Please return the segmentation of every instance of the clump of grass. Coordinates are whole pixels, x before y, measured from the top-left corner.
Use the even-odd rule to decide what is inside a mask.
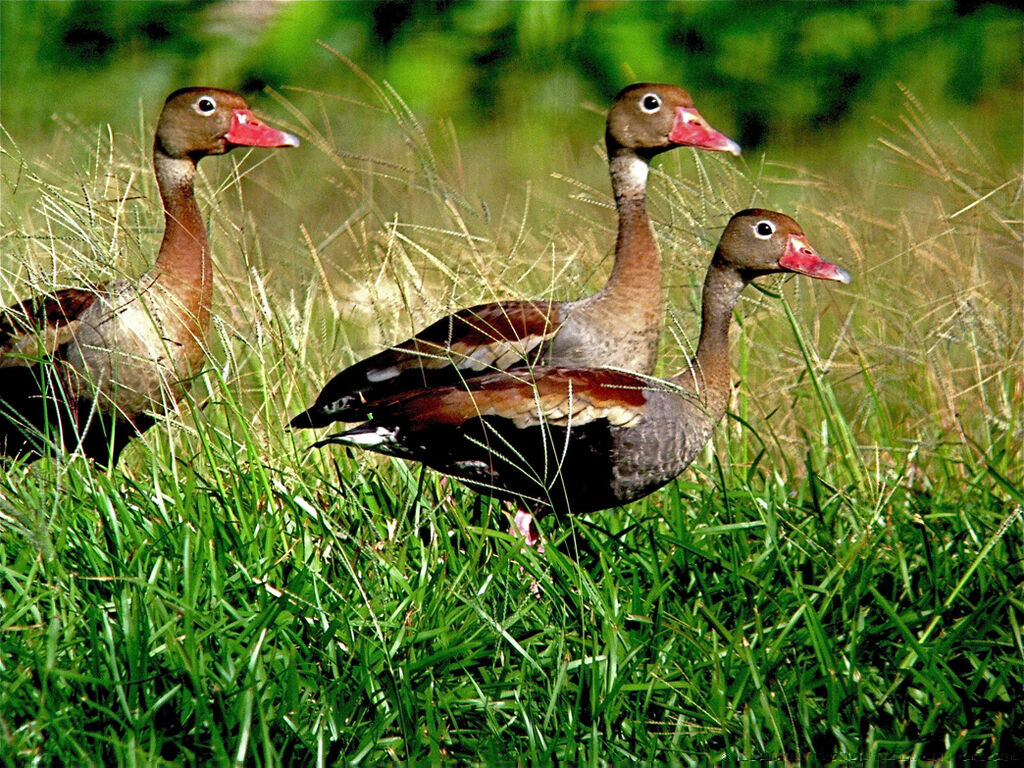
[[[301,178],[324,178],[334,222],[289,230],[262,217],[303,186],[292,157],[203,168],[201,189],[219,278],[211,362],[186,403],[133,445],[110,474],[72,456],[0,467],[0,754],[6,764],[113,766],[409,764],[543,762],[697,764],[771,759],[809,765],[1008,757],[1021,749],[1021,506],[1020,275],[1011,257],[1020,242],[1010,213],[1020,178],[929,121],[910,101],[904,126],[886,129],[864,188],[762,163],[746,166],[677,150],[652,176],[652,209],[664,250],[672,299],[663,370],[676,370],[693,348],[697,291],[714,240],[732,210],[756,203],[795,214],[820,250],[856,273],[852,288],[836,290],[779,280],[745,295],[735,347],[740,387],[713,447],[674,486],[621,510],[542,523],[553,540],[542,556],[507,535],[496,506],[413,465],[335,450],[313,452],[281,425],[332,372],[452,307],[507,296],[574,296],[597,286],[606,272],[613,220],[609,193],[566,179],[545,179],[483,206],[391,90],[372,83],[369,93],[391,125],[378,156],[346,157],[331,132],[329,95],[321,116],[294,115],[320,154],[301,159]],[[69,152],[76,162],[60,169],[3,149],[3,300],[98,276],[142,271],[157,246],[161,219],[140,124],[138,140],[102,132]]]

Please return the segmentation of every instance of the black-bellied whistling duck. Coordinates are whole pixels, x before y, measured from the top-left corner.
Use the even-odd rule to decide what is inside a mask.
[[[812,249],[797,222],[780,213],[755,208],[734,214],[724,232],[709,267],[703,289],[702,322],[697,351],[688,368],[667,383],[617,370],[544,366],[492,373],[455,385],[411,390],[370,404],[371,420],[317,444],[343,443],[421,462],[461,480],[485,495],[524,501],[529,507],[579,513],[622,505],[648,495],[680,474],[701,450],[726,411],[730,388],[729,331],[733,310],[745,285],[757,276],[786,271],[847,283],[851,278],[845,270],[825,261]]]
[[[193,192],[196,164],[203,156],[223,154],[237,146],[272,147],[298,146],[298,138],[260,122],[239,94],[214,88],[184,88],[168,96],[157,124],[153,151],[155,171],[165,213],[165,231],[154,267],[137,280],[118,279],[89,288],[65,289],[17,303],[0,312],[0,456],[40,454],[49,438],[69,452],[78,449],[96,461],[113,466],[128,440],[153,424],[153,412],[162,412],[182,396],[203,362],[210,323],[213,277],[206,230]]]
[[[654,370],[663,312],[660,254],[646,209],[646,184],[651,158],[679,145],[739,154],[739,145],[710,127],[694,107],[690,95],[678,86],[642,83],[629,86],[619,93],[607,117],[606,144],[618,218],[618,232],[613,270],[603,290],[589,297],[568,302],[510,301],[474,306],[437,321],[412,338],[355,364],[335,376],[321,391],[313,406],[290,421],[293,428],[322,427],[334,421],[362,421],[366,415],[365,403],[414,387],[453,383],[492,371],[536,363],[579,366],[613,366],[650,374]]]

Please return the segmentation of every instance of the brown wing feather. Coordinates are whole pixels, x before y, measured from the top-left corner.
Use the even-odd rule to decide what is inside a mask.
[[[291,420],[292,427],[324,426],[334,421],[358,421],[365,418],[367,404],[406,390],[458,383],[486,373],[540,361],[547,343],[560,328],[563,321],[561,302],[500,302],[463,309],[430,325],[413,338],[361,361],[337,374],[321,391],[313,407]]]
[[[52,440],[67,451],[80,449],[84,454],[105,465],[113,465],[129,440],[153,424],[153,418],[147,414],[139,414],[119,421],[93,411],[93,403],[87,399],[76,399],[66,378],[67,371],[59,365],[60,347],[72,338],[81,316],[104,289],[104,284],[88,289],[65,289],[19,302],[0,311],[0,457],[44,453],[46,444]],[[49,358],[56,364],[38,366]]]
[[[543,422],[554,425],[583,424],[603,419],[615,426],[625,426],[642,417],[647,398],[644,390],[652,386],[651,380],[629,373],[605,369],[579,369],[540,366],[530,369],[492,373],[455,385],[412,392],[388,399],[370,408],[374,421],[399,424],[413,430],[430,429],[436,425],[456,425],[482,416],[508,419],[522,429]]]
[[[562,322],[558,304],[534,302],[503,302],[464,309],[432,324],[411,339],[371,357],[357,365],[372,380],[383,380],[393,368],[396,372],[413,368],[440,369],[453,365],[459,369],[478,370],[504,369],[515,363],[530,360],[530,354],[555,334]]]
[[[80,316],[95,300],[102,286],[89,289],[69,288],[18,302],[0,312],[0,367],[37,363],[40,354],[52,354],[73,335],[75,322]]]

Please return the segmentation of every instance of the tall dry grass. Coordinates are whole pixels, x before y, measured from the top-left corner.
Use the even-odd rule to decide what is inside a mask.
[[[928,482],[934,456],[955,459],[965,477],[999,452],[1007,472],[1020,477],[1022,301],[1020,173],[947,125],[928,116],[908,93],[900,125],[880,125],[878,143],[863,149],[863,173],[840,179],[773,164],[768,156],[733,159],[678,149],[655,162],[649,204],[662,247],[669,300],[661,370],[668,375],[682,366],[695,347],[700,284],[718,233],[733,211],[756,204],[794,214],[819,250],[855,274],[850,287],[821,286],[777,277],[746,293],[738,311],[736,416],[720,437],[733,462],[750,462],[763,447],[772,461],[799,466],[806,436],[838,429],[829,439],[845,439],[852,480],[863,470]],[[408,335],[458,306],[510,297],[572,298],[598,289],[610,268],[615,216],[609,189],[562,175],[536,177],[497,191],[474,186],[472,168],[487,158],[461,156],[454,138],[429,132],[391,89],[366,78],[368,102],[315,94],[322,107],[304,112],[278,97],[307,143],[299,160],[271,152],[208,160],[200,167],[199,194],[210,230],[217,282],[215,335],[208,372],[192,397],[222,430],[239,418],[271,461],[299,460],[304,439],[286,435],[281,426],[335,370]],[[3,250],[0,291],[4,302],[57,288],[143,272],[157,249],[162,219],[149,159],[149,128],[142,118],[133,135],[63,123],[50,157],[24,158],[8,135],[3,143]],[[367,114],[364,123],[381,136],[378,154],[352,154],[335,132],[332,115],[341,109]],[[842,423],[822,405],[820,384],[809,387],[807,364],[827,383]],[[194,417],[185,411],[169,418],[171,430],[195,436]],[[146,442],[155,450],[165,439],[157,429]],[[597,143],[590,163],[604,163]]]

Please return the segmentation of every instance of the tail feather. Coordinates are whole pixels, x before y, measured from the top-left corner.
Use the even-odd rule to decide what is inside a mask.
[[[390,454],[395,453],[398,446],[398,430],[394,427],[386,427],[368,422],[347,431],[327,436],[313,444],[313,448],[318,448],[331,444],[351,445]]]

